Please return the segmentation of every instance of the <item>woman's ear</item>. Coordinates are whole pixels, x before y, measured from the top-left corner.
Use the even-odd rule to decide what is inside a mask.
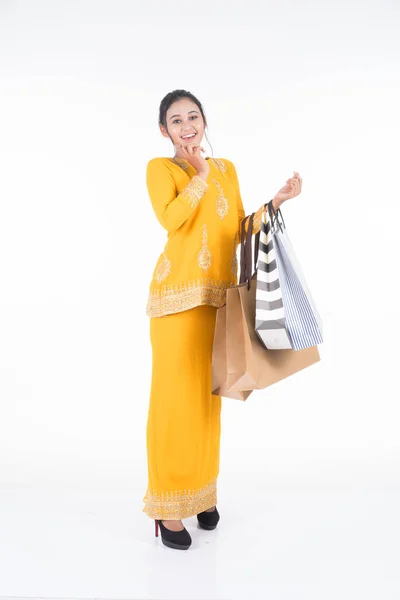
[[[163,125],[159,125],[160,130],[163,136],[165,137],[169,137],[168,131],[167,130]]]

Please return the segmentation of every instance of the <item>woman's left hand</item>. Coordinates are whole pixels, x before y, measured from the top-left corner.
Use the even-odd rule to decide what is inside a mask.
[[[286,183],[277,193],[274,198],[275,201],[274,204],[281,204],[285,201],[294,197],[301,193],[302,185],[302,179],[298,172],[294,172],[294,176],[288,179]]]

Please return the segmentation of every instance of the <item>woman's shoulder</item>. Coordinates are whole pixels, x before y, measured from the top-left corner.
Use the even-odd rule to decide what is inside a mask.
[[[173,161],[172,160],[172,159],[168,157],[153,157],[148,160],[148,164],[156,165],[157,164],[167,164]]]
[[[162,176],[167,173],[172,174],[174,173],[174,162],[170,158],[166,157],[153,157],[148,160],[146,168],[147,178],[157,178]]]

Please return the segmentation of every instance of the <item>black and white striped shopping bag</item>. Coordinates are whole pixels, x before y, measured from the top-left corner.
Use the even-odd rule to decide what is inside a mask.
[[[284,222],[279,222],[279,216],[273,215],[264,211],[260,235],[260,244],[258,254],[257,285],[256,294],[256,330],[261,340],[268,349],[287,349],[302,350],[316,345],[323,342],[322,335],[322,322],[287,234]]]
[[[287,326],[278,266],[275,253],[273,234],[271,227],[271,219],[267,208],[262,214],[257,260],[257,276],[256,299],[255,329],[264,346],[269,349],[291,349],[292,345]]]

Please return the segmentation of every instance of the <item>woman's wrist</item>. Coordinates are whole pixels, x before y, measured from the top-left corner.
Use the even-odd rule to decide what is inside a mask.
[[[272,201],[272,205],[275,211],[276,213],[280,207],[281,206],[283,202],[277,199],[278,198],[273,198]]]

